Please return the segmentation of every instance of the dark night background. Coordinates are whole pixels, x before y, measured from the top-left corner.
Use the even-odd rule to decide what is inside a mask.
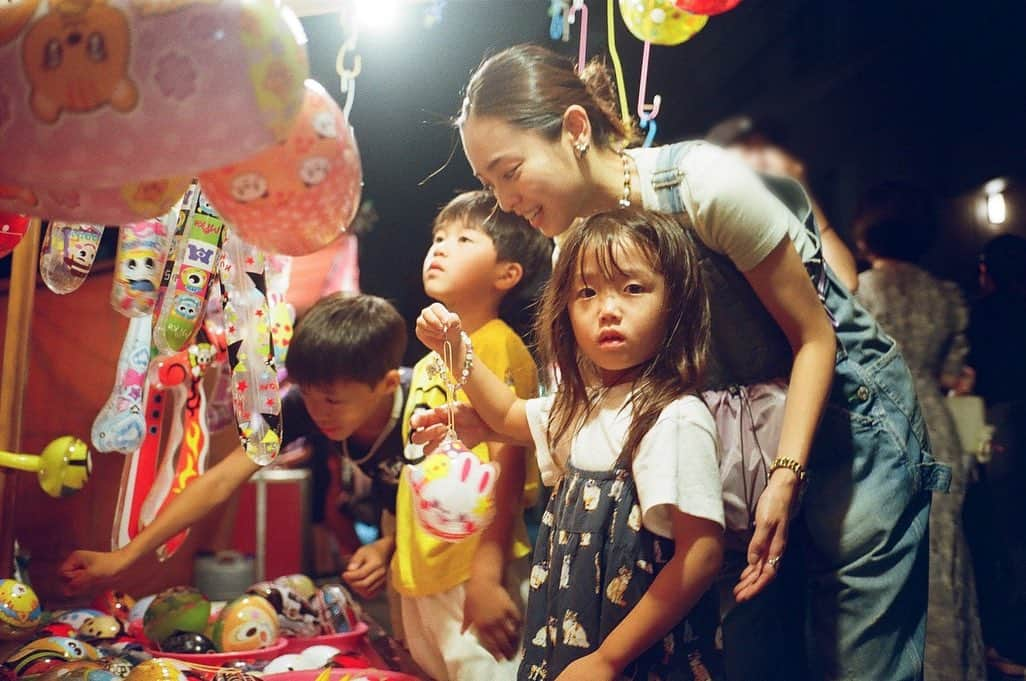
[[[742,112],[774,123],[788,145],[807,165],[811,188],[842,235],[850,241],[849,222],[859,193],[884,179],[910,179],[933,189],[942,200],[942,239],[927,263],[934,272],[960,281],[973,295],[972,254],[994,231],[975,215],[983,183],[997,175],[1020,179],[1009,190],[1009,230],[1023,230],[1022,178],[1026,175],[1026,40],[1026,4],[1016,0],[985,0],[974,2],[867,2],[851,0],[745,0],[736,9],[711,19],[703,31],[679,47],[652,47],[648,93],[663,95],[657,143],[703,135],[718,120]],[[421,187],[420,182],[445,163],[458,140],[446,121],[457,109],[467,77],[483,56],[518,42],[535,42],[576,55],[576,27],[570,44],[550,40],[546,0],[457,0],[446,3],[441,22],[429,29],[423,25],[424,4],[407,5],[394,29],[381,34],[361,33],[357,47],[363,63],[351,119],[363,157],[366,198],[372,199],[381,219],[360,242],[362,289],[392,299],[411,321],[426,301],[421,290],[420,269],[434,212],[458,189],[476,187],[460,148],[444,170]],[[336,15],[305,16],[313,76],[337,95],[336,54],[344,36]],[[632,108],[636,102],[642,44],[627,31],[617,11],[617,40]],[[591,1],[588,55],[607,55],[605,2]],[[412,360],[422,352],[414,340],[407,359]]]

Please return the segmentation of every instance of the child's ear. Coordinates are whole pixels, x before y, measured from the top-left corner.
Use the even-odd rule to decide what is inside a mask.
[[[495,285],[498,290],[503,291],[508,291],[515,287],[520,281],[523,275],[523,269],[520,263],[500,261],[496,266],[496,272]]]
[[[401,385],[400,373],[398,369],[392,369],[387,372],[378,385],[385,390],[387,394],[393,394]]]

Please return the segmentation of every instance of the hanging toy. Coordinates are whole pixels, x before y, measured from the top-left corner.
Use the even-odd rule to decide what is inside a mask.
[[[91,270],[104,229],[102,225],[72,224],[54,221],[49,223],[44,239],[39,262],[40,273],[44,282],[52,292],[63,295],[70,293],[80,287]]]
[[[45,447],[41,455],[24,454],[0,451],[0,466],[37,473],[40,486],[46,494],[54,498],[66,497],[80,490],[86,483],[91,472],[91,456],[88,447],[80,439],[70,436],[62,436],[53,441]]]
[[[147,316],[152,314],[157,296],[157,291],[172,242],[171,238],[176,226],[180,207],[176,205],[163,216],[124,225],[120,228],[111,296],[111,305],[118,312],[129,317]]]
[[[267,302],[270,316],[270,326],[275,366],[284,367],[288,348],[292,338],[295,319],[295,308],[287,301],[286,294],[290,283],[292,260],[290,256],[268,255],[266,261]]]
[[[741,0],[676,0],[675,3],[678,8],[692,14],[710,16],[724,13],[734,8],[740,4]]]
[[[277,456],[281,442],[281,409],[278,379],[272,349],[267,302],[264,293],[264,255],[257,249],[246,243],[232,230],[225,242],[225,255],[221,264],[221,280],[224,291],[223,303],[228,356],[232,372],[232,400],[241,442],[249,458],[259,465],[267,465]]]
[[[148,380],[145,392],[145,403],[144,414],[146,431],[138,449],[130,455],[123,469],[114,523],[112,524],[111,546],[114,551],[125,546],[140,532],[140,518],[142,505],[154,482],[159,456],[165,396],[152,380]]]
[[[360,157],[354,137],[345,117],[332,97],[315,81],[307,80],[303,107],[286,141],[238,163],[200,174],[203,191],[234,231],[249,243],[269,253],[304,255],[318,250],[338,238],[353,220],[360,203],[362,176]]]
[[[455,429],[455,415],[450,402],[448,412],[448,425],[447,432],[440,445],[419,464],[408,466],[416,519],[426,532],[442,540],[456,542],[467,538],[487,527],[495,514],[493,488],[499,474],[498,463],[484,463],[458,439]],[[468,336],[461,331],[465,353],[464,369],[460,380],[456,381],[452,376],[452,347],[448,340],[444,341],[443,351],[444,359],[435,354],[435,364],[430,370],[436,375],[445,377],[448,396],[455,396],[465,381],[473,361],[472,347]]]
[[[179,216],[179,225],[183,230],[178,242],[174,258],[165,265],[162,283],[165,290],[154,322],[153,343],[161,353],[171,354],[185,348],[195,335],[202,322],[202,314],[209,289],[211,276],[217,267],[224,223],[194,182],[184,197]]]
[[[21,214],[0,211],[0,259],[11,253],[20,242],[29,227],[29,217]]]
[[[214,386],[208,399],[207,420],[210,431],[215,433],[235,423],[231,392],[231,370],[226,361],[218,361],[210,368],[217,373],[213,381]],[[203,324],[203,331],[207,338],[222,352],[226,352],[227,344],[223,308],[223,290],[218,276],[211,288]]]
[[[138,448],[145,434],[145,417],[143,413],[143,399],[150,356],[152,318],[148,315],[131,319],[118,361],[114,385],[112,393],[94,420],[91,433],[91,440],[97,451],[130,454]]]
[[[704,27],[708,20],[707,16],[691,14],[678,8],[672,0],[619,0],[619,6],[624,22],[631,33],[640,40],[658,45],[671,46],[685,42]]]

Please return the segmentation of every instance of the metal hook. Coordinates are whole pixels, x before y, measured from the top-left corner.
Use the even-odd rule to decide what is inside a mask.
[[[659,114],[661,103],[661,95],[655,95],[651,105],[645,103],[646,95],[649,60],[650,47],[651,43],[645,40],[643,52],[637,111],[638,119],[653,121]]]
[[[351,37],[344,42],[340,48],[336,61],[336,70],[342,81],[341,86],[342,92],[346,92],[349,83],[359,76],[362,70],[362,60],[359,54],[354,55],[353,60],[353,69],[346,68],[345,63],[347,52],[355,50],[356,42],[355,37]]]

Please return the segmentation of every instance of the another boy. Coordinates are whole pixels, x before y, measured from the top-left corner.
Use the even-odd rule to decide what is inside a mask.
[[[407,343],[406,323],[392,305],[376,296],[336,294],[320,299],[302,318],[295,331],[285,363],[293,385],[282,402],[283,446],[303,436],[315,451],[334,452],[347,457],[373,480],[374,494],[383,507],[382,527],[392,527],[397,483],[402,463],[401,429],[397,427],[409,387],[410,371],[398,369]],[[70,590],[75,591],[115,578],[141,557],[153,551],[168,538],[197,521],[226,500],[260,468],[239,447],[187,487],[159,516],[126,546],[113,552],[75,551],[62,563],[61,572]],[[355,551],[342,577],[360,596],[373,597],[386,583],[387,567],[394,548],[394,536],[390,534]]]
[[[398,490],[396,550],[392,563],[392,584],[401,595],[404,638],[415,661],[436,680],[492,681],[515,678],[521,630],[521,618],[528,591],[528,557],[530,550],[522,514],[499,514],[481,534],[458,543],[447,543],[426,533],[415,520],[410,484],[403,480]],[[424,262],[422,275],[426,294],[458,312],[473,342],[475,357],[503,377],[520,398],[533,396],[537,387],[537,369],[521,338],[498,316],[513,319],[539,283],[548,279],[552,244],[522,219],[499,211],[491,194],[479,191],[461,194],[444,207],[435,220],[432,243]],[[489,441],[473,449],[482,460],[499,462],[501,472],[495,487],[495,508],[520,508],[538,489],[536,465],[519,447]],[[403,441],[409,442],[409,420],[415,412],[467,398],[460,390],[455,396],[447,394],[446,378],[428,369],[436,362],[431,354],[416,364],[403,422]],[[416,445],[407,445],[407,460],[415,460],[421,455]]]

